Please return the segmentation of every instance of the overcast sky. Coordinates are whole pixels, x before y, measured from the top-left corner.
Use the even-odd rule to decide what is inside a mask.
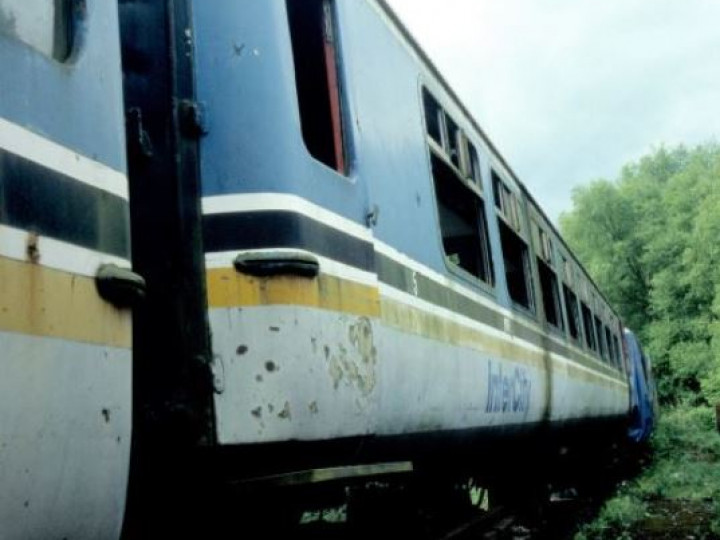
[[[624,164],[663,144],[696,144],[717,138],[720,133],[720,0],[388,0],[519,176],[553,220],[570,206],[571,187],[599,178],[615,179]]]

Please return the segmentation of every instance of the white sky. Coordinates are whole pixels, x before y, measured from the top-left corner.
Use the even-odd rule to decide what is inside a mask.
[[[720,0],[388,0],[525,184],[553,220],[570,206],[571,187],[599,178],[616,179],[622,165],[661,145],[696,144],[714,139],[720,132]]]

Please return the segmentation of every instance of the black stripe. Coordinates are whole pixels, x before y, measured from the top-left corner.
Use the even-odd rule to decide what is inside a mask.
[[[300,248],[369,272],[375,272],[375,258],[373,245],[298,213],[286,211],[257,211],[249,212],[204,215],[203,222],[204,245],[206,252],[269,248]]]
[[[127,201],[119,197],[52,170],[12,153],[0,149],[0,223],[46,236],[82,247],[129,259],[129,210]]]

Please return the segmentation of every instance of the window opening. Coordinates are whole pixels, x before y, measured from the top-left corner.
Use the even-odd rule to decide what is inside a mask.
[[[619,340],[617,336],[613,334],[613,340],[617,365],[621,368],[622,360],[622,356],[620,348]]]
[[[530,279],[531,273],[527,245],[517,234],[510,229],[504,221],[499,219],[500,234],[508,291],[511,299],[516,303],[530,310],[534,309]]]
[[[563,289],[568,320],[568,325],[570,334],[573,339],[578,340],[580,339],[580,322],[577,297],[567,285],[563,283]]]
[[[444,146],[443,142],[444,122],[444,114],[439,104],[435,99],[427,90],[423,89],[423,101],[425,118],[427,134],[442,148]]]
[[[603,359],[607,359],[607,355],[606,346],[604,339],[603,326],[601,320],[595,314],[594,319],[596,334],[598,342],[598,351],[600,355]]]
[[[458,178],[453,169],[442,159],[431,153],[431,160],[444,252],[449,261],[474,276],[489,284],[493,284],[492,264],[489,252],[489,243],[486,217],[483,200],[467,187],[462,180]]]
[[[447,133],[447,145],[446,152],[448,155],[452,164],[463,172],[461,169],[460,156],[461,152],[460,150],[462,137],[459,129],[457,125],[450,117],[446,115]]]
[[[519,204],[515,195],[500,178],[495,171],[492,171],[493,189],[498,218],[508,292],[512,301],[530,310],[534,310],[534,304],[531,277],[531,267],[527,244],[519,233],[522,229],[520,221]]]
[[[546,320],[551,325],[561,330],[563,327],[562,323],[558,283],[556,275],[552,268],[538,256],[537,261]]]
[[[71,12],[69,0],[0,0],[0,33],[19,40],[47,56],[61,62],[66,60],[70,55],[72,44],[72,35]]]
[[[313,157],[341,173],[346,173],[345,155],[336,43],[332,0],[286,0],[295,69],[296,84],[303,138],[308,150]]]
[[[558,279],[554,269],[552,242],[545,230],[533,219],[531,221],[533,237],[533,242],[537,256],[536,259],[540,281],[541,290],[546,321],[551,325],[561,330],[563,329],[562,313]]]
[[[608,349],[608,356],[612,363],[616,365],[616,357],[611,335],[611,333],[608,327],[604,326],[605,337],[605,341]]]
[[[593,351],[597,351],[597,346],[595,338],[595,333],[592,314],[588,306],[583,302],[581,302],[581,309],[585,334],[586,343],[587,347]]]

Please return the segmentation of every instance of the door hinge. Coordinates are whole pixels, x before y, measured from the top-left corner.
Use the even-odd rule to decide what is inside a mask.
[[[178,113],[181,131],[184,135],[195,138],[201,137],[207,135],[209,131],[208,127],[207,116],[204,104],[199,102],[185,99],[180,101],[178,107]]]

